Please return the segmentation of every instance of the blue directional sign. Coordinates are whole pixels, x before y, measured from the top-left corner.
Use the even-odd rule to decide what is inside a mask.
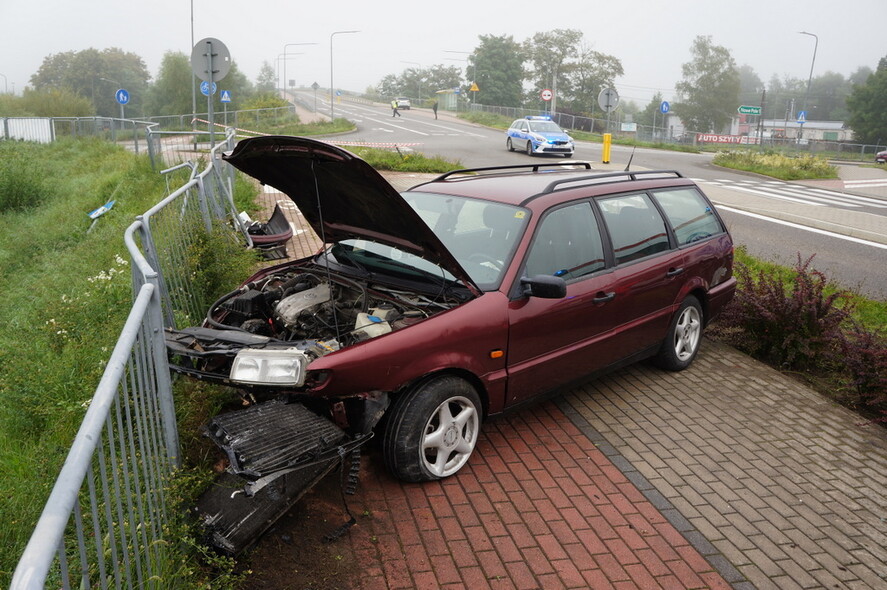
[[[115,97],[117,102],[122,105],[126,105],[130,100],[130,96],[127,90],[121,88],[116,91]]]
[[[670,104],[666,101],[662,101],[660,105],[660,112],[664,114],[668,113],[670,109]]]
[[[217,90],[217,83],[213,82],[210,91],[210,83],[206,81],[203,81],[200,86],[201,93],[205,96],[209,96],[211,94],[215,94]]]
[[[231,100],[231,95],[230,91],[226,90],[221,91],[220,100],[223,103],[230,103],[232,99]]]

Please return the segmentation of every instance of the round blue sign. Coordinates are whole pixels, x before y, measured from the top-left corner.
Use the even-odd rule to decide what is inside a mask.
[[[214,95],[217,90],[217,84],[213,81],[210,88],[210,82],[203,81],[200,86],[200,90],[203,95],[208,96],[211,94]]]
[[[116,100],[119,104],[124,105],[128,103],[130,99],[130,95],[126,90],[121,88],[116,91],[115,96]]]
[[[670,108],[670,104],[666,101],[662,101],[660,105],[660,112],[664,114],[668,113]]]

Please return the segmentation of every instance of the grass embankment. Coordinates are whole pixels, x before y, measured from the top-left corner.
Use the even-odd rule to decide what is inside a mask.
[[[0,141],[0,288],[4,301],[0,309],[0,472],[3,478],[3,500],[0,504],[0,547],[0,584],[5,587],[49,494],[130,309],[132,295],[128,253],[123,242],[124,229],[166,194],[165,178],[151,169],[147,156],[136,156],[110,143],[93,139],[66,139],[47,145]],[[117,203],[93,225],[87,213],[113,199]],[[238,190],[238,199],[249,198],[246,182]],[[242,278],[244,269],[233,269],[229,258],[226,263],[232,273]],[[193,255],[212,261],[210,254],[197,252]],[[219,278],[230,286],[231,276]],[[170,181],[184,183],[185,175]]]

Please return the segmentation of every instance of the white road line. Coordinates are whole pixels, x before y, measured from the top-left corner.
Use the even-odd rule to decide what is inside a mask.
[[[716,204],[719,210],[723,210],[753,218],[774,223],[781,225],[843,240],[881,249],[887,250],[887,244],[883,244],[840,234],[791,222],[781,220],[737,209],[726,205]]]
[[[815,206],[826,206],[825,204],[805,199],[801,199],[788,196],[775,194],[760,190],[753,189],[741,186],[732,185],[726,188],[734,190],[747,192],[763,196],[769,198],[773,198],[795,202]]]

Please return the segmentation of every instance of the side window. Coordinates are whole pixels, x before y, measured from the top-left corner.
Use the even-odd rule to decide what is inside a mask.
[[[698,241],[723,232],[723,228],[712,210],[710,205],[697,190],[690,188],[681,188],[658,191],[654,193],[654,197],[660,205],[674,230],[679,245],[683,245]]]
[[[647,194],[637,194],[600,199],[598,202],[610,235],[617,265],[645,257],[669,249],[669,242],[664,221]]]
[[[561,276],[567,279],[580,277],[592,273],[605,267],[602,243],[596,220],[590,204],[586,202],[564,207],[550,212],[542,221],[531,246],[526,265],[527,276],[532,276],[540,274]]]

